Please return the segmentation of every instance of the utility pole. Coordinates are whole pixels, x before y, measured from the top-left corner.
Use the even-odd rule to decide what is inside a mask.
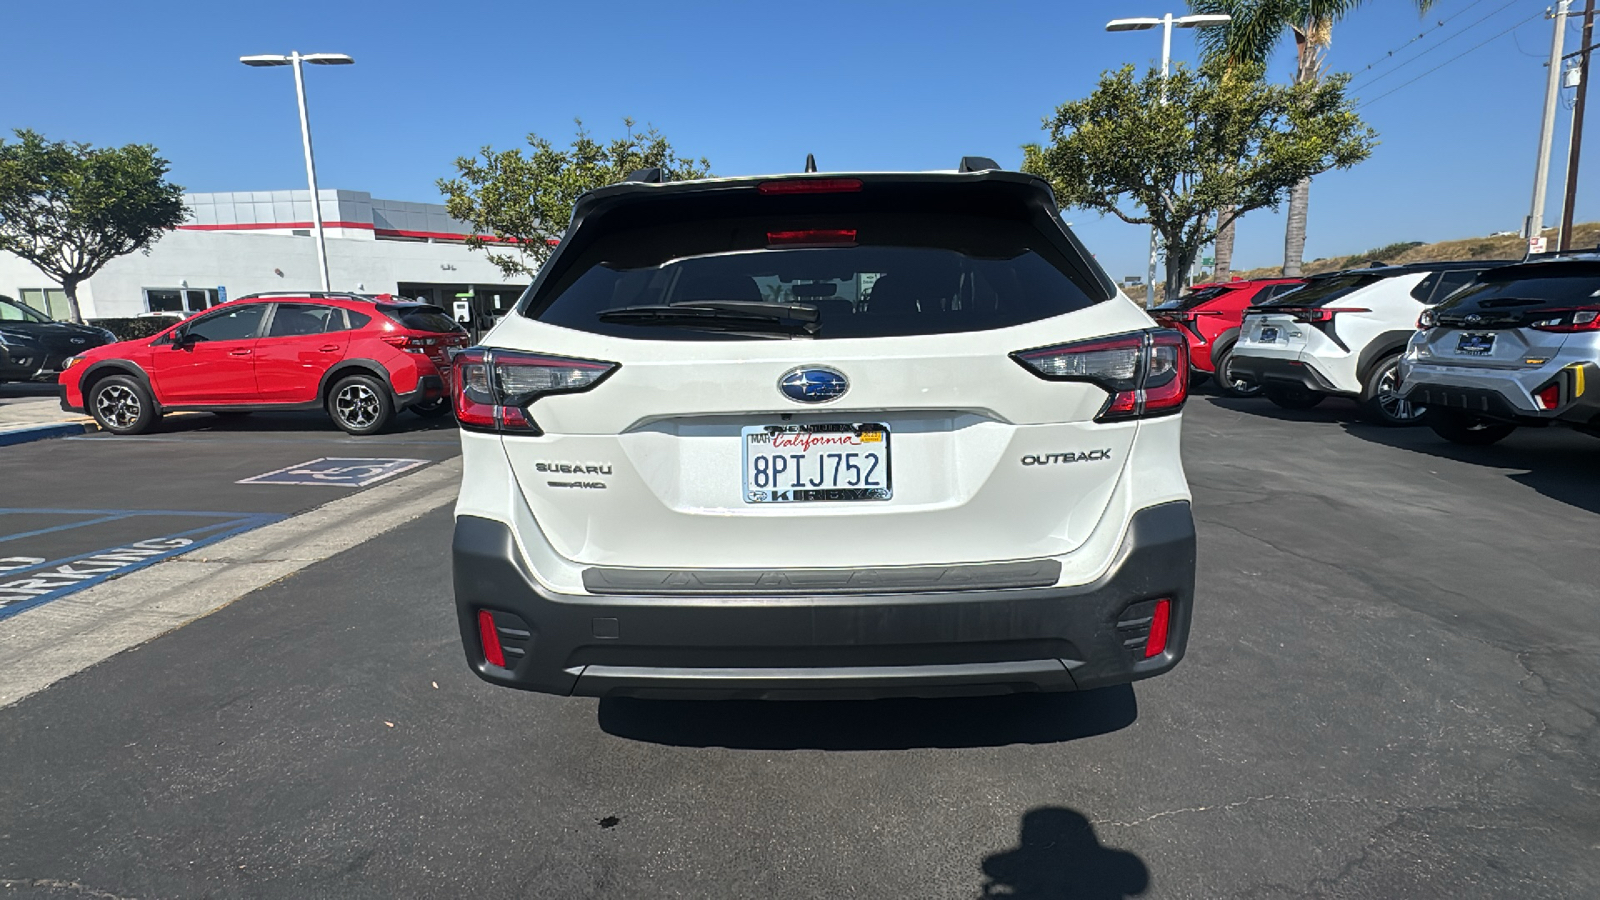
[[[1571,0],[1558,0],[1554,15],[1554,33],[1549,68],[1531,212],[1525,224],[1524,236],[1531,240],[1542,235],[1549,164],[1560,82],[1560,65],[1564,47],[1565,25]]]
[[[1561,251],[1568,251],[1571,245],[1579,163],[1581,151],[1582,133],[1595,13],[1595,0],[1586,0],[1583,26],[1580,42],[1581,53],[1578,71],[1579,80],[1574,104],[1559,247]]]

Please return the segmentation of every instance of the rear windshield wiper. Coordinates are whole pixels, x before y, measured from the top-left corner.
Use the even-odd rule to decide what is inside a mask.
[[[812,305],[761,301],[706,300],[700,301],[620,307],[599,312],[596,318],[607,323],[697,328],[714,331],[765,334],[813,336],[820,327],[818,308]]]

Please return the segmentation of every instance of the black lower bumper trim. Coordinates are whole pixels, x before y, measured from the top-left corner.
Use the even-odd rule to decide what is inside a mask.
[[[1237,377],[1244,377],[1259,384],[1288,383],[1300,385],[1311,391],[1329,394],[1345,394],[1313,368],[1299,361],[1265,357],[1248,357],[1235,355],[1232,364],[1232,373]]]
[[[936,696],[1093,688],[1149,677],[1172,669],[1185,653],[1194,592],[1195,530],[1188,502],[1146,508],[1135,514],[1113,567],[1098,581],[1082,586],[860,594],[557,595],[544,590],[526,570],[510,530],[500,522],[469,516],[458,517],[453,546],[455,597],[468,666],[488,682],[555,694],[722,697],[845,697]],[[479,636],[478,611],[512,614],[529,626],[525,653],[500,667],[485,662]],[[1172,601],[1166,650],[1150,658],[1143,656],[1150,612],[1158,598]]]

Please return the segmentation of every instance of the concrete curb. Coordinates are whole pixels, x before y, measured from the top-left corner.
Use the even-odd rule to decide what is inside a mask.
[[[456,500],[463,464],[458,456],[359,493],[333,501],[289,519],[268,525],[53,601],[0,622],[0,708],[11,705],[57,681],[211,613],[272,582],[367,541],[402,524]]]
[[[41,440],[81,435],[96,432],[99,427],[92,421],[86,422],[64,422],[0,429],[0,447],[18,445]]]

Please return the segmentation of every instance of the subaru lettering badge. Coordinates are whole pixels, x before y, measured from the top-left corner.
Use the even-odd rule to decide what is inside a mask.
[[[806,366],[792,369],[780,378],[778,387],[781,393],[789,399],[803,403],[819,403],[834,400],[844,395],[849,385],[847,378],[837,370],[819,366]]]

